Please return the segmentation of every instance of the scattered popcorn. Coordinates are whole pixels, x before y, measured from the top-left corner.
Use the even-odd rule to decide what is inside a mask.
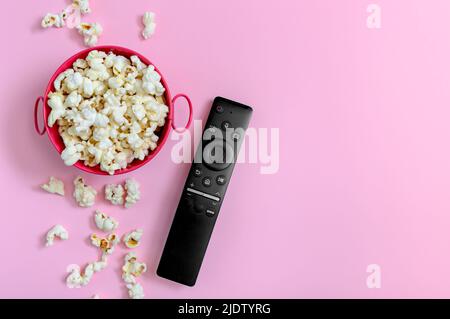
[[[127,284],[128,292],[130,298],[133,299],[142,299],[145,297],[143,287],[138,283],[134,284]]]
[[[111,217],[103,213],[98,210],[96,210],[94,217],[95,223],[98,228],[103,231],[108,232],[114,231],[117,227],[118,227],[119,223]]]
[[[140,284],[136,282],[136,278],[140,276],[146,272],[147,268],[146,264],[142,262],[138,262],[135,252],[129,252],[125,257],[125,263],[122,269],[122,277],[127,286],[130,298],[135,299],[141,299],[144,297],[144,293],[143,288]]]
[[[139,246],[140,242],[141,239],[143,234],[143,230],[141,229],[137,229],[133,231],[124,235],[123,240],[124,244],[129,248],[134,248],[138,246]]]
[[[130,207],[136,203],[140,198],[140,192],[139,188],[140,186],[138,182],[133,179],[127,179],[125,184],[125,188],[127,192],[127,194],[125,200],[125,207],[129,208]]]
[[[135,284],[136,282],[136,278],[140,276],[144,273],[146,272],[147,268],[146,264],[142,262],[138,262],[135,252],[131,252],[126,255],[124,260],[125,260],[124,266],[122,268],[122,279],[128,284]]]
[[[136,56],[126,57],[93,49],[85,59],[79,59],[74,62],[71,68],[61,73],[54,81],[54,91],[48,94],[48,104],[52,110],[47,120],[50,127],[57,123],[59,133],[63,140],[65,148],[61,154],[64,163],[69,166],[81,160],[86,166],[93,167],[98,165],[100,169],[113,175],[115,171],[126,168],[135,159],[142,160],[157,147],[159,130],[164,127],[169,110],[163,96],[165,89],[161,82],[161,77],[152,65],[147,66]],[[116,204],[120,204],[120,189],[109,188]],[[88,27],[79,26],[83,30]]]
[[[88,264],[82,274],[79,265],[70,265],[66,271],[70,273],[66,279],[66,285],[70,288],[79,288],[86,285],[92,280],[93,274],[102,270],[107,266],[107,261],[105,257],[101,257],[103,258],[99,261]]]
[[[103,30],[102,26],[98,23],[90,23],[85,22],[81,23],[76,27],[78,31],[84,38],[84,44],[89,47],[94,46],[96,45],[98,41],[98,37],[102,34]]]
[[[62,240],[67,240],[69,237],[68,231],[61,225],[56,225],[51,229],[49,230],[46,236],[46,246],[48,247],[53,245],[55,237],[59,238]]]
[[[70,273],[66,279],[66,283],[67,287],[72,288],[79,288],[84,285],[87,285],[88,281],[81,275],[80,267],[77,265],[72,265],[67,268],[67,272],[69,272]]]
[[[111,184],[107,184],[105,188],[105,198],[110,201],[113,205],[123,205],[124,201],[124,189],[122,185],[118,184],[119,185]]]
[[[73,0],[73,7],[79,9],[82,14],[87,14],[91,12],[91,10],[89,4],[89,0]]]
[[[41,26],[44,28],[55,27],[60,28],[64,26],[65,24],[65,20],[67,17],[66,13],[63,11],[62,13],[58,14],[54,14],[50,13],[46,14],[41,23]]]
[[[100,248],[102,251],[104,256],[105,255],[109,255],[113,253],[115,247],[119,241],[119,239],[115,234],[111,234],[106,237],[107,238],[102,238],[95,234],[92,234],[90,238],[93,245]]]
[[[155,14],[152,12],[145,12],[143,16],[143,19],[144,29],[142,32],[143,37],[146,39],[147,39],[154,34],[156,27],[155,18]]]
[[[82,177],[78,176],[74,181],[75,189],[73,195],[75,199],[79,206],[84,207],[89,207],[93,205],[95,200],[95,197],[97,193],[95,189],[93,187],[86,185],[84,180]]]
[[[47,184],[43,184],[42,183],[41,188],[50,193],[57,194],[64,196],[64,183],[60,180],[52,176],[51,176],[49,181]]]

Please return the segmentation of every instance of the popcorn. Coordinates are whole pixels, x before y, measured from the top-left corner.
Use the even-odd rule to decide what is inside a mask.
[[[83,77],[82,89],[82,93],[83,97],[89,98],[90,97],[94,94],[94,85],[91,79],[90,79],[86,77],[84,79]]]
[[[138,247],[143,234],[143,230],[141,229],[137,229],[133,231],[124,235],[123,237],[123,241],[125,245],[129,248],[133,248]]]
[[[154,34],[156,27],[155,18],[155,14],[152,12],[145,12],[143,16],[143,20],[142,20],[144,25],[144,29],[142,32],[143,37],[146,39],[147,39]]]
[[[105,188],[105,198],[110,201],[113,205],[123,205],[124,201],[124,189],[122,185],[107,184]]]
[[[143,287],[138,283],[134,284],[127,284],[128,292],[130,298],[133,299],[142,299],[145,297]]]
[[[130,252],[124,257],[125,262],[122,268],[122,279],[128,284],[135,284],[136,282],[136,278],[140,276],[144,273],[146,272],[147,268],[146,264],[137,260],[137,256],[134,252]]]
[[[127,192],[127,194],[125,200],[125,207],[128,208],[135,204],[140,198],[140,189],[139,191],[140,186],[138,182],[133,179],[127,179],[125,183],[125,188]]]
[[[77,265],[69,265],[66,271],[70,273],[66,279],[66,284],[68,288],[79,288],[88,284],[91,280],[94,274],[94,273],[98,272],[102,270],[107,267],[107,262],[106,257],[101,257],[103,258],[99,261],[87,264],[82,274],[80,267]]]
[[[47,232],[46,239],[46,245],[47,247],[52,246],[56,237],[60,238],[62,240],[67,240],[69,237],[68,231],[61,225],[55,225],[54,227]]]
[[[41,26],[44,28],[55,27],[60,28],[64,26],[65,24],[65,20],[67,16],[65,12],[63,12],[59,14],[55,14],[49,13],[45,15],[41,22]]]
[[[91,12],[91,10],[89,4],[89,0],[74,0],[73,3],[73,7],[78,8],[82,14],[87,14]]]
[[[100,237],[96,234],[92,234],[90,238],[93,245],[100,248],[102,251],[104,256],[109,255],[113,252],[115,247],[119,241],[119,239],[116,234],[109,234],[106,238],[102,238]]]
[[[82,149],[81,146],[77,146],[71,145],[70,146],[66,146],[66,147],[61,154],[61,157],[66,165],[69,166],[74,165],[81,157],[81,153],[80,153]],[[75,192],[74,195],[75,197]]]
[[[49,127],[53,127],[53,126],[58,119],[59,119],[65,114],[66,110],[64,104],[64,97],[62,94],[58,93],[50,93],[49,95],[48,104],[49,106],[52,110],[49,115],[47,124],[48,123]]]
[[[150,65],[150,66],[143,70],[143,82],[142,86],[145,92],[146,92],[152,95],[160,96],[164,93],[165,89],[161,83],[161,77],[155,70],[154,66]]]
[[[52,176],[51,176],[49,181],[47,184],[43,184],[42,183],[41,188],[50,193],[57,194],[64,196],[64,183],[60,180]]]
[[[95,200],[95,197],[97,193],[95,189],[93,187],[86,185],[84,180],[82,177],[78,176],[74,181],[75,189],[73,195],[75,199],[79,206],[84,207],[89,207],[93,205]]]
[[[98,37],[102,34],[103,30],[102,26],[98,23],[89,23],[83,22],[85,23],[81,23],[76,27],[78,31],[84,38],[84,43],[85,45],[90,47],[96,45],[98,41]]]
[[[106,232],[110,232],[115,230],[118,227],[119,223],[114,219],[103,213],[98,210],[97,209],[94,216],[94,220],[97,227],[101,230]]]
[[[86,69],[88,66],[87,62],[86,61],[86,60],[81,59],[77,59],[73,64],[74,69],[78,69],[78,70],[82,69]],[[69,70],[71,70],[70,68]]]
[[[126,284],[130,298],[135,299],[140,299],[144,298],[144,294],[143,287],[136,281],[137,277],[141,276],[142,274],[146,272],[147,268],[146,264],[142,262],[138,262],[135,252],[129,252],[125,257],[125,263],[122,269],[122,278]]]
[[[81,102],[82,98],[80,94],[79,95],[77,91],[73,91],[67,96],[64,102],[64,107],[67,108],[74,108],[79,106]]]
[[[130,59],[132,63],[137,69],[137,71],[141,71],[147,67],[136,55],[134,55],[130,57]]]
[[[161,77],[152,65],[146,66],[137,56],[133,56],[129,59],[123,56],[96,50],[91,50],[85,59],[77,59],[70,68],[61,73],[54,81],[54,92],[48,93],[48,104],[52,110],[47,120],[49,126],[58,125],[58,131],[63,140],[65,148],[60,155],[66,165],[73,165],[81,160],[87,166],[93,167],[98,165],[100,169],[112,175],[118,170],[126,168],[134,159],[142,160],[157,147],[159,128],[165,125],[169,110],[165,102],[163,94],[165,90],[161,82]],[[131,190],[129,206],[136,201]]]
[[[64,84],[65,84],[68,91],[72,91],[76,90],[80,87],[83,82],[83,78],[81,74],[79,72],[75,72],[66,76],[66,77],[64,80]]]
[[[90,278],[86,279],[84,275],[81,275],[80,267],[77,265],[72,265],[67,268],[67,272],[69,272],[70,273],[66,279],[66,284],[68,288],[80,288],[81,286],[85,286],[90,280]]]

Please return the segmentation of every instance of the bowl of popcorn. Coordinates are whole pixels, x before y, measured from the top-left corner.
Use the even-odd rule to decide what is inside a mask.
[[[103,175],[117,175],[132,171],[144,165],[157,155],[167,139],[171,128],[177,131],[182,131],[190,126],[192,119],[192,103],[185,94],[178,94],[172,98],[166,81],[157,68],[146,58],[140,54],[129,49],[115,46],[100,46],[81,51],[64,62],[52,76],[43,96],[37,98],[34,113],[35,128],[40,135],[46,133],[66,165],[76,167],[86,172]],[[189,118],[185,127],[181,129],[174,126],[174,102],[181,97],[186,99],[189,109]],[[38,122],[38,106],[43,103],[44,128],[40,129]]]

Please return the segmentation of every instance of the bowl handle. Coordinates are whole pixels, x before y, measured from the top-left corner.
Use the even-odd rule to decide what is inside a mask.
[[[175,126],[174,121],[174,116],[172,116],[172,121],[171,125],[175,132],[176,131],[178,133],[182,133],[190,127],[192,120],[193,114],[193,110],[192,103],[188,96],[184,94],[178,94],[174,96],[171,102],[173,107],[175,105],[175,101],[179,98],[182,97],[187,101],[189,109],[189,116],[188,121],[184,128],[181,128],[181,129]]]
[[[34,123],[35,129],[38,134],[42,136],[45,133],[46,129],[45,124],[42,130],[39,129],[38,118],[38,110],[40,102],[42,101],[42,103],[44,102],[44,98],[41,96],[39,96],[36,100],[34,110]]]

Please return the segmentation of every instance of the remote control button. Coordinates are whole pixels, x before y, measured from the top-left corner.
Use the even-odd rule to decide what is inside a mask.
[[[231,136],[232,140],[234,141],[238,141],[240,138],[240,134],[236,132],[233,132]]]
[[[207,141],[211,141],[216,139],[219,138],[219,139],[223,137],[223,135],[222,131],[213,125],[211,124],[204,132],[202,137],[204,142]]]
[[[206,210],[206,215],[209,217],[213,217],[215,214],[215,212],[211,210],[207,209],[209,210]]]
[[[186,206],[187,207],[191,209],[195,206],[194,205],[193,198],[189,197],[185,197],[184,200],[184,202]]]
[[[203,161],[206,166],[211,169],[217,171],[224,170],[234,162],[234,149],[232,145],[224,140],[220,139],[215,139],[209,143],[204,146],[203,153]]]
[[[222,175],[220,175],[216,177],[216,181],[218,185],[224,185],[226,182],[226,176]]]
[[[228,129],[232,127],[230,122],[229,121],[225,121],[223,122],[222,122],[221,126],[223,130],[224,130]]]
[[[205,205],[202,204],[197,202],[194,207],[195,212],[201,214],[199,213],[203,213],[205,210]]]
[[[194,171],[194,175],[195,177],[199,177],[203,174],[202,173],[201,169],[197,168],[195,168]]]
[[[205,177],[204,179],[203,177],[202,184],[206,187],[212,186],[211,185],[211,178],[209,177]]]
[[[224,108],[220,105],[217,105],[215,109],[216,112],[220,114],[224,112]]]

